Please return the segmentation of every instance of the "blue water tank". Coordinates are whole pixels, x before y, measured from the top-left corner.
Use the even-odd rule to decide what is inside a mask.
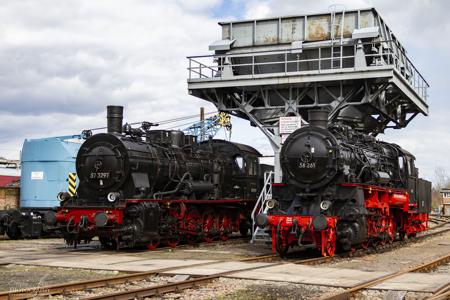
[[[82,142],[81,136],[74,135],[37,139],[26,139],[23,145],[21,159],[21,181],[20,204],[22,208],[49,208],[58,206],[57,194],[60,192],[68,192],[68,173],[75,172],[75,159]]]

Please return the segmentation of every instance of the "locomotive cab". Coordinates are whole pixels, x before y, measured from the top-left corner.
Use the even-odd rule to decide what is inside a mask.
[[[415,158],[412,154],[405,150],[399,147],[401,153],[399,157],[398,163],[398,167],[400,175],[404,182],[403,186],[407,186],[407,190],[409,195],[409,209],[418,213],[427,213],[427,214],[431,212],[431,182],[430,182],[419,177],[418,168],[415,167]]]

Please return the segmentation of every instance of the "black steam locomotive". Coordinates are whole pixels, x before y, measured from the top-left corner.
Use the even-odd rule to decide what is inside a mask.
[[[309,125],[297,130],[288,137],[281,149],[280,160],[283,176],[282,183],[273,184],[273,198],[266,202],[266,213],[259,214],[256,219],[258,227],[267,229],[272,234],[272,248],[283,256],[290,246],[314,244],[324,256],[333,256],[337,245],[346,251],[360,245],[364,247],[392,242],[398,234],[400,238],[413,236],[426,229],[431,205],[431,183],[418,177],[418,169],[414,166],[415,157],[397,145],[378,141],[374,137],[355,131],[351,127],[338,123],[327,126],[328,115],[327,111],[313,110],[309,112]]]
[[[260,190],[260,153],[250,146],[219,140],[197,143],[195,136],[185,135],[182,131],[151,130],[152,123],[144,122],[140,128],[132,128],[129,124],[122,125],[123,106],[108,106],[108,132],[94,135],[88,138],[81,147],[76,158],[76,167],[79,184],[76,197],[71,197],[65,193],[58,195],[62,203],[56,214],[47,214],[47,222],[64,231],[65,241],[76,246],[82,240],[89,241],[97,235],[104,247],[113,247],[146,245],[150,250],[155,248],[162,242],[174,248],[182,240],[190,242],[219,238],[226,240],[232,232],[240,232],[245,236],[250,228],[249,216]]]

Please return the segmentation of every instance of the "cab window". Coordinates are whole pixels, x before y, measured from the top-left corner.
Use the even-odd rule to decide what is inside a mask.
[[[405,161],[403,156],[400,156],[398,159],[399,170],[403,173],[405,170]]]
[[[258,166],[257,159],[251,159],[249,165],[248,175],[252,176],[256,176],[258,173]]]
[[[241,173],[245,173],[245,168],[246,166],[245,161],[243,157],[239,155],[238,154],[235,158],[235,162],[238,168]]]

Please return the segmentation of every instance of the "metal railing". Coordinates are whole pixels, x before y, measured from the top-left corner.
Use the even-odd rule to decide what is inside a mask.
[[[266,200],[271,199],[272,197],[272,186],[274,175],[274,171],[264,172],[264,184],[262,190],[256,203],[253,209],[251,214],[252,222],[252,242],[256,240],[259,232],[261,229],[256,226],[255,219],[258,214],[263,212],[267,212],[266,204]]]
[[[387,66],[396,69],[416,93],[426,101],[427,95],[428,83],[404,53],[397,48],[393,49],[389,45],[390,41],[379,41],[368,43],[362,43],[350,45],[320,46],[316,48],[277,50],[235,54],[192,56],[188,57],[188,65],[189,80],[196,79],[238,79],[242,76],[255,78],[270,74],[280,74],[291,75],[295,73],[320,73],[331,70],[369,70],[376,67]],[[372,45],[380,52],[366,53],[358,51],[358,46]],[[356,61],[361,58],[359,53],[363,53],[363,57],[368,64],[359,66]],[[300,56],[307,57],[300,60]],[[334,53],[340,53],[336,57]]]

